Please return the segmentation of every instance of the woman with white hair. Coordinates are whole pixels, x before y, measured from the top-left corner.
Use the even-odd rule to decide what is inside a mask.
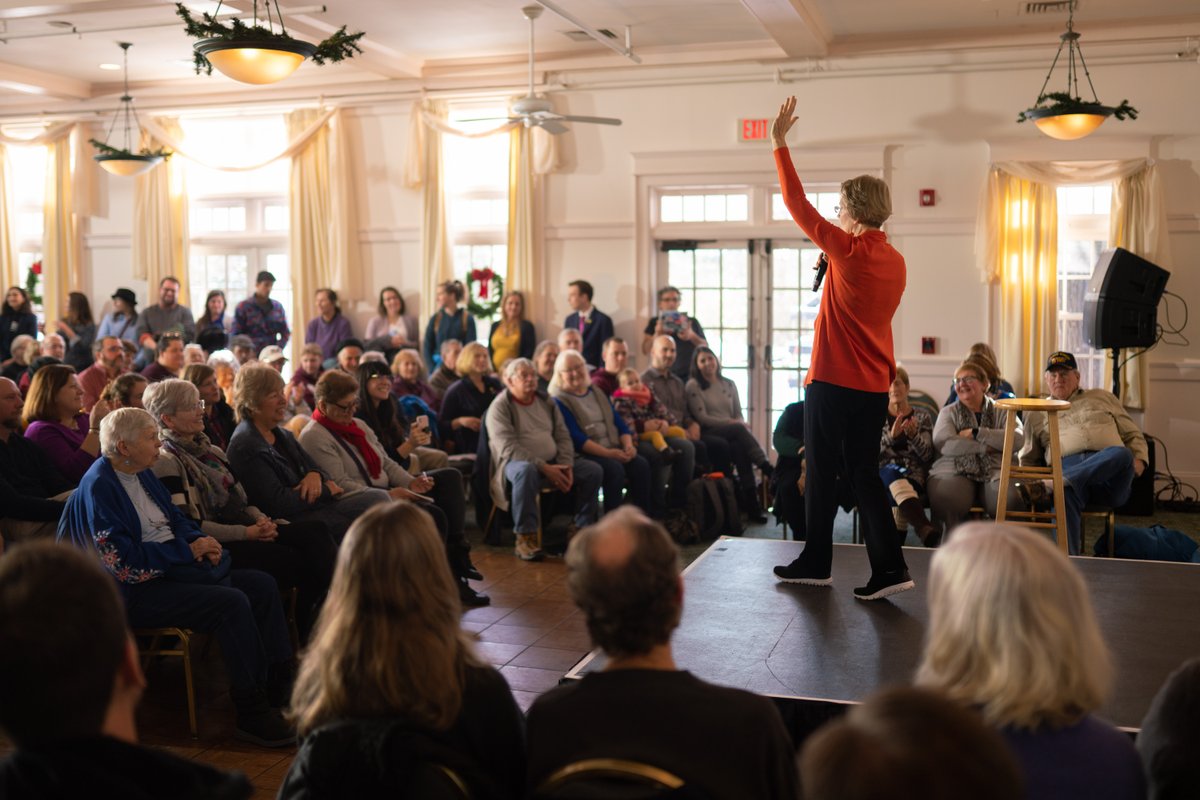
[[[85,550],[94,551],[121,588],[131,628],[177,626],[215,635],[220,644],[230,683],[230,695],[237,709],[237,737],[265,746],[275,747],[291,745],[296,736],[277,709],[285,704],[290,688],[293,658],[277,585],[269,575],[255,570],[231,569],[231,559],[216,539],[206,535],[171,503],[170,495],[151,469],[159,454],[158,428],[152,416],[143,409],[125,408],[108,413],[100,424],[100,457],[93,463],[63,511],[57,537]]]
[[[302,641],[306,638],[329,586],[338,549],[324,521],[273,520],[248,501],[223,452],[204,434],[206,403],[196,386],[187,380],[171,379],[149,386],[144,396],[145,407],[160,427],[160,455],[151,468],[170,493],[172,503],[204,532],[218,540],[231,554],[238,566],[259,569],[271,575],[283,591],[297,589],[297,623]]]
[[[986,722],[998,729],[1023,769],[1027,798],[1128,798],[1132,800],[1146,796],[1141,763],[1129,737],[1092,715],[1108,697],[1112,676],[1111,662],[1081,575],[1048,539],[1018,525],[974,522],[960,526],[932,559],[928,592],[930,615],[922,663],[916,675],[916,683],[937,689],[967,706],[978,709]]]

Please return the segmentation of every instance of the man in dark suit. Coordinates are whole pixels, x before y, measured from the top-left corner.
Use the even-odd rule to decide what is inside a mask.
[[[614,335],[612,319],[592,305],[594,290],[589,282],[582,280],[571,281],[568,290],[568,302],[575,311],[565,319],[564,327],[579,330],[583,340],[583,349],[582,354],[586,363],[597,365],[602,363],[602,351],[603,343]]]

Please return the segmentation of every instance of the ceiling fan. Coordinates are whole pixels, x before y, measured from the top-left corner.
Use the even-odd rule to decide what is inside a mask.
[[[557,135],[569,131],[563,122],[576,122],[612,125],[622,125],[621,119],[601,117],[557,114],[552,109],[552,104],[549,100],[536,97],[534,93],[534,69],[535,65],[534,44],[534,21],[543,13],[543,7],[535,5],[522,7],[522,12],[529,23],[529,78],[527,95],[518,99],[511,104],[508,121],[522,123],[526,128],[539,127],[551,134]]]

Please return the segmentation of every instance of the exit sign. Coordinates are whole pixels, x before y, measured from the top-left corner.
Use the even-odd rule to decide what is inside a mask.
[[[739,135],[740,141],[747,142],[752,142],[767,141],[769,134],[769,119],[741,119],[739,122]]]

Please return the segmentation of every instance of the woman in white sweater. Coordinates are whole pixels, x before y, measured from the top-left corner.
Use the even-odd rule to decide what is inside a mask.
[[[767,521],[758,498],[757,484],[753,469],[757,465],[767,481],[774,471],[762,447],[753,436],[743,415],[738,390],[734,383],[721,375],[720,361],[709,347],[699,347],[694,351],[686,393],[689,412],[700,424],[702,432],[726,440],[738,475],[739,505],[750,521],[761,524]]]

